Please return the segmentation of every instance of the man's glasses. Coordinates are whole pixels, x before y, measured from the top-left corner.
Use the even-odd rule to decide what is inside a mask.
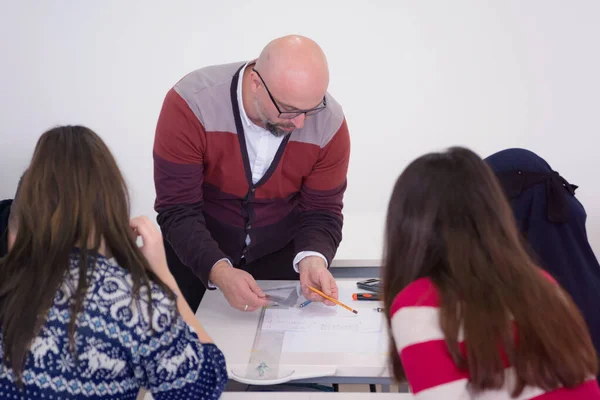
[[[282,112],[280,108],[269,90],[264,80],[260,74],[257,70],[253,68],[253,70],[258,76],[266,90],[271,100],[279,113],[278,118],[285,119],[292,119],[297,117],[302,114],[305,114],[306,116],[310,116],[318,113],[326,108],[327,104],[325,96],[323,97],[322,104],[314,108],[307,110],[283,111]]]

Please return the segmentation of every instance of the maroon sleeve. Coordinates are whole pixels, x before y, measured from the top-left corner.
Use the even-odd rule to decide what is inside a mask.
[[[207,285],[210,271],[216,262],[227,257],[221,250],[207,229],[202,211],[203,203],[202,185],[203,181],[203,162],[206,145],[206,131],[199,120],[175,90],[171,89],[165,98],[156,129],[153,153],[154,165],[154,178],[156,193],[155,209],[158,214],[157,220],[166,239],[171,245],[181,261],[187,266]]]
[[[343,217],[342,213],[343,203],[343,195],[346,189],[346,182],[350,153],[350,137],[345,119],[341,126],[327,145],[321,149],[318,160],[310,175],[303,182],[300,195],[300,204],[301,218],[300,227],[295,239],[295,247],[296,253],[303,251],[314,251],[322,254],[327,259],[330,266],[342,238]]]

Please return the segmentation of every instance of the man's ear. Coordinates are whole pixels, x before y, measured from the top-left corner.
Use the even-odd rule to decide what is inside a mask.
[[[263,85],[261,81],[256,72],[252,71],[250,71],[250,73],[248,77],[250,78],[250,87],[253,93],[256,93],[261,86]]]

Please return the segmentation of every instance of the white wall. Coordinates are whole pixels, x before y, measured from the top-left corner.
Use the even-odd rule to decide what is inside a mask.
[[[527,147],[541,154],[570,181],[581,186],[578,194],[589,214],[588,230],[597,252],[600,248],[599,160],[595,158],[600,130],[600,52],[600,2],[594,0],[399,1],[309,0],[291,2],[234,0],[202,1],[0,1],[0,198],[11,196],[39,135],[54,124],[82,123],[97,131],[112,148],[131,187],[134,213],[153,215],[152,151],[154,127],[165,93],[181,76],[200,66],[254,58],[269,39],[292,32],[314,37],[328,54],[332,76],[330,90],[345,108],[353,143],[346,207],[345,239],[339,251],[339,258],[379,258],[381,249],[381,233],[387,200],[396,177],[409,161],[425,152],[453,145],[467,145],[484,156],[506,147]]]

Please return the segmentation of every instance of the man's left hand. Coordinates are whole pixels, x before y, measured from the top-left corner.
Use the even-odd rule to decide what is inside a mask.
[[[321,291],[327,295],[337,300],[338,298],[338,287],[332,275],[327,268],[324,260],[317,256],[310,256],[301,260],[299,264],[300,281],[304,297],[315,302],[324,302],[325,305],[334,306],[335,304],[325,299],[321,296],[309,290],[307,286],[311,286]]]

